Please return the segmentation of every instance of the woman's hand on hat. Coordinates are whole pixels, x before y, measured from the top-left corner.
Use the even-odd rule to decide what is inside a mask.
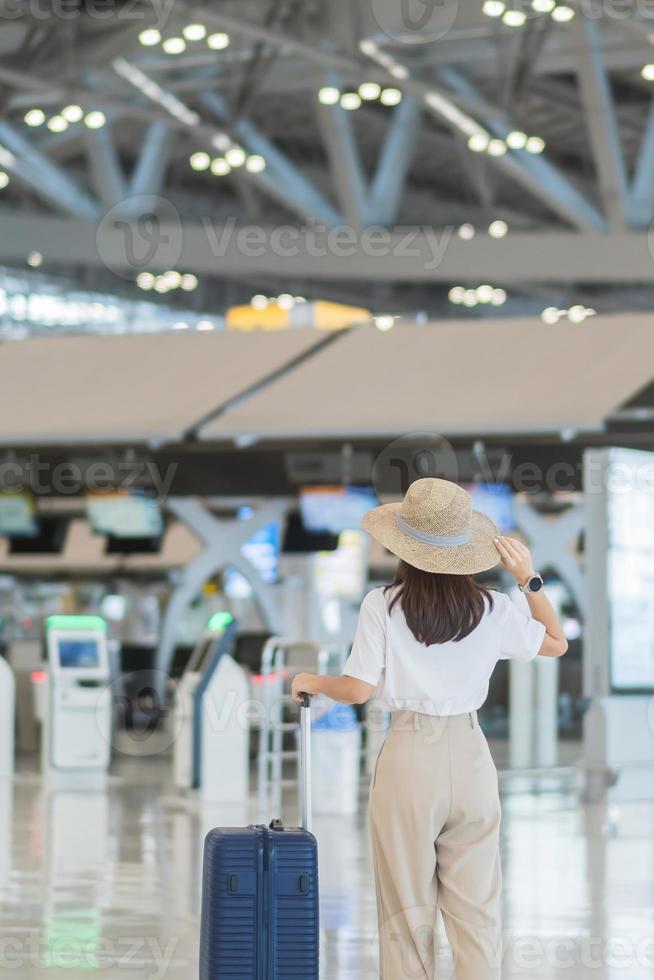
[[[503,566],[516,580],[519,585],[523,585],[535,575],[532,558],[529,549],[521,542],[514,538],[508,537],[499,537],[495,539],[495,544],[501,557]]]

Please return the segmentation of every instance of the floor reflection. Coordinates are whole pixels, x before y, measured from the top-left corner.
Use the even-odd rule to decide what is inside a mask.
[[[105,789],[44,788],[37,777],[22,772],[13,784],[0,781],[0,969],[26,980],[99,974],[124,980],[189,980],[196,975],[202,844],[206,832],[214,825],[241,825],[262,819],[255,800],[247,807],[204,807],[175,793],[170,786],[167,760],[120,761]],[[505,784],[503,837],[506,950],[503,977],[572,978],[579,980],[651,977],[654,958],[654,805],[643,803],[579,807],[572,792],[523,793]],[[320,843],[322,930],[322,980],[373,980],[376,976],[376,922],[370,857],[363,813],[355,817],[318,817],[313,824]],[[292,825],[296,816],[292,799],[282,816]],[[444,962],[439,979],[450,974]]]

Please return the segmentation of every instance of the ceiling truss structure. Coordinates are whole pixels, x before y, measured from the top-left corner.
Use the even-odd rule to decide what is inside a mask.
[[[399,311],[419,308],[437,316],[447,309],[448,286],[488,281],[507,288],[511,310],[524,313],[526,300],[558,304],[582,297],[602,311],[631,302],[639,309],[654,300],[654,245],[648,231],[654,219],[654,99],[640,69],[654,59],[651,28],[637,16],[589,18],[577,2],[575,18],[564,25],[534,14],[519,31],[483,15],[481,0],[458,5],[450,30],[403,35],[386,17],[397,4],[331,3],[321,0],[228,0],[220,4],[116,3],[111,16],[93,16],[93,4],[80,4],[77,19],[37,18],[28,4],[0,0],[7,20],[0,37],[0,166],[11,180],[0,196],[0,262],[21,266],[30,251],[39,249],[47,269],[110,291],[114,280],[130,281],[130,253],[106,216],[137,224],[160,197],[180,218],[179,228],[161,224],[160,233],[174,235],[178,261],[204,277],[198,301],[205,308],[261,291],[302,292]],[[198,40],[176,56],[138,42],[143,29],[156,26],[164,39],[181,34],[190,23],[229,34],[230,46],[214,51]],[[80,122],[59,133],[24,125],[25,112],[38,106],[50,117],[71,103],[104,114],[106,125],[90,129]],[[352,93],[365,81],[400,90],[403,98],[393,108],[371,99],[354,111],[318,100],[322,87]],[[265,169],[240,167],[224,177],[190,169],[189,156],[200,151],[216,157],[235,145],[265,161]],[[541,154],[510,143],[516,131],[543,138]],[[150,256],[152,272],[169,268],[170,248]],[[506,221],[509,232],[500,242],[486,233],[491,221]],[[489,140],[505,152],[473,152],[474,138]],[[456,230],[467,222],[477,229],[473,240],[462,241]],[[239,231],[263,243],[251,254],[238,237]],[[225,229],[231,229],[229,244],[219,249]],[[313,244],[318,232],[326,243],[322,251]]]

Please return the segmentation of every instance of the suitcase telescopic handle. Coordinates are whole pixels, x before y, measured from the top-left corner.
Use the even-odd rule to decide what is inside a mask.
[[[302,828],[311,832],[311,813],[312,809],[311,790],[311,703],[309,694],[303,693],[300,709],[300,783],[299,792],[300,796],[301,824]]]

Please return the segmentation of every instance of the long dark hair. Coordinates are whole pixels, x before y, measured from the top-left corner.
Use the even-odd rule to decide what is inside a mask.
[[[489,608],[493,609],[493,597],[491,592],[478,584],[471,575],[459,575],[422,571],[401,560],[398,565],[395,582],[386,587],[385,591],[393,590],[389,611],[399,602],[410,630],[418,642],[429,645],[461,640],[470,634],[479,624],[486,610],[486,601]]]

